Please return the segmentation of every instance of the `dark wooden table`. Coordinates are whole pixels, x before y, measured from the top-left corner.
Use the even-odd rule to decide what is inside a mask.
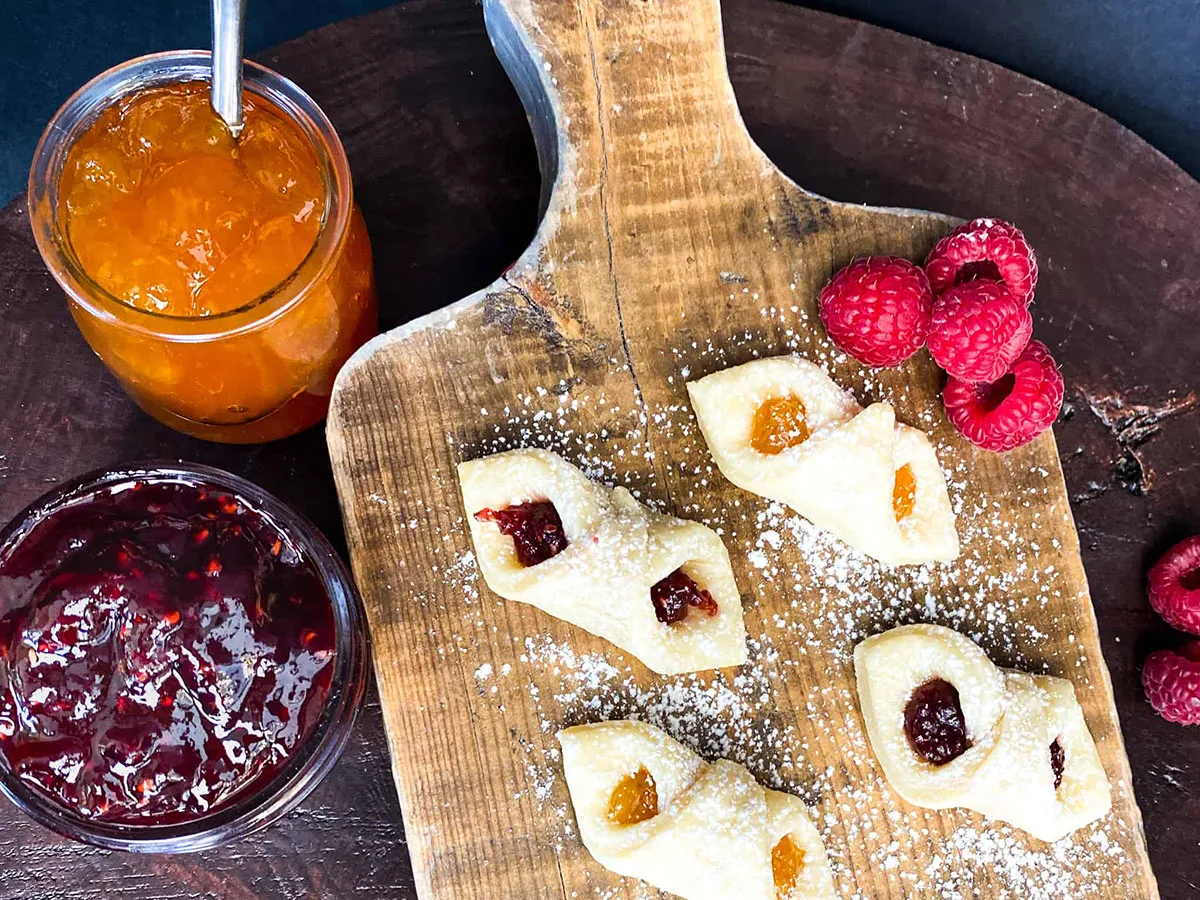
[[[732,77],[749,127],[771,157],[805,187],[839,199],[1005,217],[1022,224],[1042,256],[1042,280],[1035,312],[1039,337],[1055,349],[1067,377],[1068,401],[1057,433],[1162,896],[1180,900],[1200,893],[1200,732],[1161,722],[1142,699],[1138,663],[1150,649],[1180,642],[1148,609],[1141,589],[1145,568],[1172,541],[1200,530],[1200,288],[1200,185],[1130,132],[1080,103],[1005,70],[870,27],[765,0],[726,0],[727,40]],[[391,327],[482,287],[520,253],[535,230],[539,177],[523,111],[487,44],[478,7],[469,0],[421,0],[311,33],[259,58],[306,87],[331,115],[346,144],[374,244],[385,328]],[[181,458],[218,465],[245,475],[297,506],[340,542],[337,505],[321,431],[262,447],[227,447],[196,442],[157,425],[129,402],[82,341],[34,248],[21,199],[0,214],[0,518],[9,518],[54,483],[91,468],[145,458]],[[205,898],[415,898],[377,701],[371,695],[345,758],[299,811],[269,831],[240,844],[191,857],[121,855],[70,844],[32,824],[7,804],[0,805],[0,898],[166,900]]]

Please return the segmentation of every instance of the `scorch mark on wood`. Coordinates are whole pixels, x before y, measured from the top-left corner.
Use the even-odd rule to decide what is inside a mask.
[[[1120,453],[1114,462],[1114,480],[1132,494],[1143,495],[1153,487],[1153,471],[1145,461],[1139,449],[1159,433],[1165,420],[1194,410],[1200,402],[1200,397],[1193,391],[1179,397],[1169,397],[1157,403],[1136,403],[1128,401],[1121,393],[1114,390],[1083,387],[1077,388],[1083,401],[1116,440]],[[1103,488],[1094,492],[1090,491],[1078,498],[1085,500],[1103,493]]]

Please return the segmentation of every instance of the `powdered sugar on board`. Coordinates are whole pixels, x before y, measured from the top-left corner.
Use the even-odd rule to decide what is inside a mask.
[[[437,595],[419,599],[444,606],[454,627],[429,635],[442,658],[461,657],[474,682],[478,712],[508,723],[537,722],[537,731],[514,735],[520,777],[511,798],[537,809],[542,833],[535,836],[595,875],[593,889],[573,888],[579,898],[642,896],[606,887],[616,876],[604,875],[579,844],[554,734],[570,724],[633,717],[656,724],[709,759],[724,757],[746,765],[763,784],[802,796],[814,808],[843,896],[859,897],[855,872],[883,873],[895,896],[941,898],[990,895],[1037,900],[1105,891],[1119,896],[1123,878],[1133,878],[1126,842],[1136,826],[1113,815],[1050,847],[1008,827],[959,810],[934,813],[905,805],[888,790],[862,731],[850,673],[853,646],[864,637],[900,623],[925,621],[948,625],[972,637],[1000,664],[1067,676],[1083,691],[1087,656],[1079,637],[1059,627],[1047,634],[1046,613],[1077,602],[1061,572],[1064,553],[1051,515],[1064,500],[1050,471],[1029,467],[1027,494],[1016,503],[1000,504],[973,487],[971,473],[927,409],[912,414],[909,398],[869,376],[845,380],[842,356],[809,345],[802,328],[783,341],[828,369],[862,401],[890,400],[909,424],[933,430],[964,546],[955,564],[893,570],[859,555],[780,505],[730,488],[710,460],[684,396],[684,382],[758,355],[764,335],[752,331],[715,342],[687,342],[662,353],[673,400],[626,407],[579,378],[515,391],[506,407],[478,409],[478,429],[466,448],[447,435],[460,459],[531,445],[554,450],[601,482],[629,486],[641,501],[708,524],[724,537],[747,609],[751,662],[737,670],[658,679],[611,645],[536,613],[510,610],[481,584],[462,516],[432,540],[444,549]],[[423,512],[392,501],[398,531]],[[665,438],[675,458],[658,460],[650,447]]]

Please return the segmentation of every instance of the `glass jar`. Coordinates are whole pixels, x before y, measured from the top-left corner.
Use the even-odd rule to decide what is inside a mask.
[[[89,473],[61,486],[40,498],[0,531],[0,572],[20,550],[22,544],[58,514],[83,509],[99,494],[129,492],[138,485],[179,484],[228,493],[284,535],[314,570],[332,609],[334,664],[323,706],[306,738],[287,756],[276,774],[260,786],[249,788],[210,813],[167,824],[127,824],[86,817],[23,779],[11,768],[7,755],[0,751],[0,791],[31,818],[68,838],[116,850],[163,853],[194,852],[236,840],[264,828],[296,808],[332,769],[348,741],[366,689],[370,648],[365,613],[352,579],[334,548],[310,522],[272,495],[252,483],[222,470],[196,464],[149,462]]]
[[[83,268],[70,240],[59,194],[60,181],[71,146],[104,109],[120,99],[148,88],[210,78],[210,54],[200,51],[175,51],[137,58],[103,73],[75,93],[52,118],[37,148],[29,180],[29,212],[35,238],[46,265],[67,294],[71,313],[89,344],[142,409],[173,428],[203,439],[235,443],[256,443],[286,437],[319,422],[325,416],[335,375],[347,358],[377,331],[377,308],[370,243],[361,213],[354,202],[350,171],[342,145],[327,117],[309,96],[280,74],[250,62],[245,63],[245,88],[286,114],[310,142],[319,164],[327,198],[314,247],[290,276],[266,293],[231,311],[201,317],[166,314],[136,307],[109,293]]]

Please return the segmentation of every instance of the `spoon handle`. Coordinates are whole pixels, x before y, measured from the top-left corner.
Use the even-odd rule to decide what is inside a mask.
[[[211,0],[213,33],[212,78],[211,102],[215,111],[226,123],[235,138],[239,136],[243,126],[243,76],[242,72],[243,44],[246,0]]]

